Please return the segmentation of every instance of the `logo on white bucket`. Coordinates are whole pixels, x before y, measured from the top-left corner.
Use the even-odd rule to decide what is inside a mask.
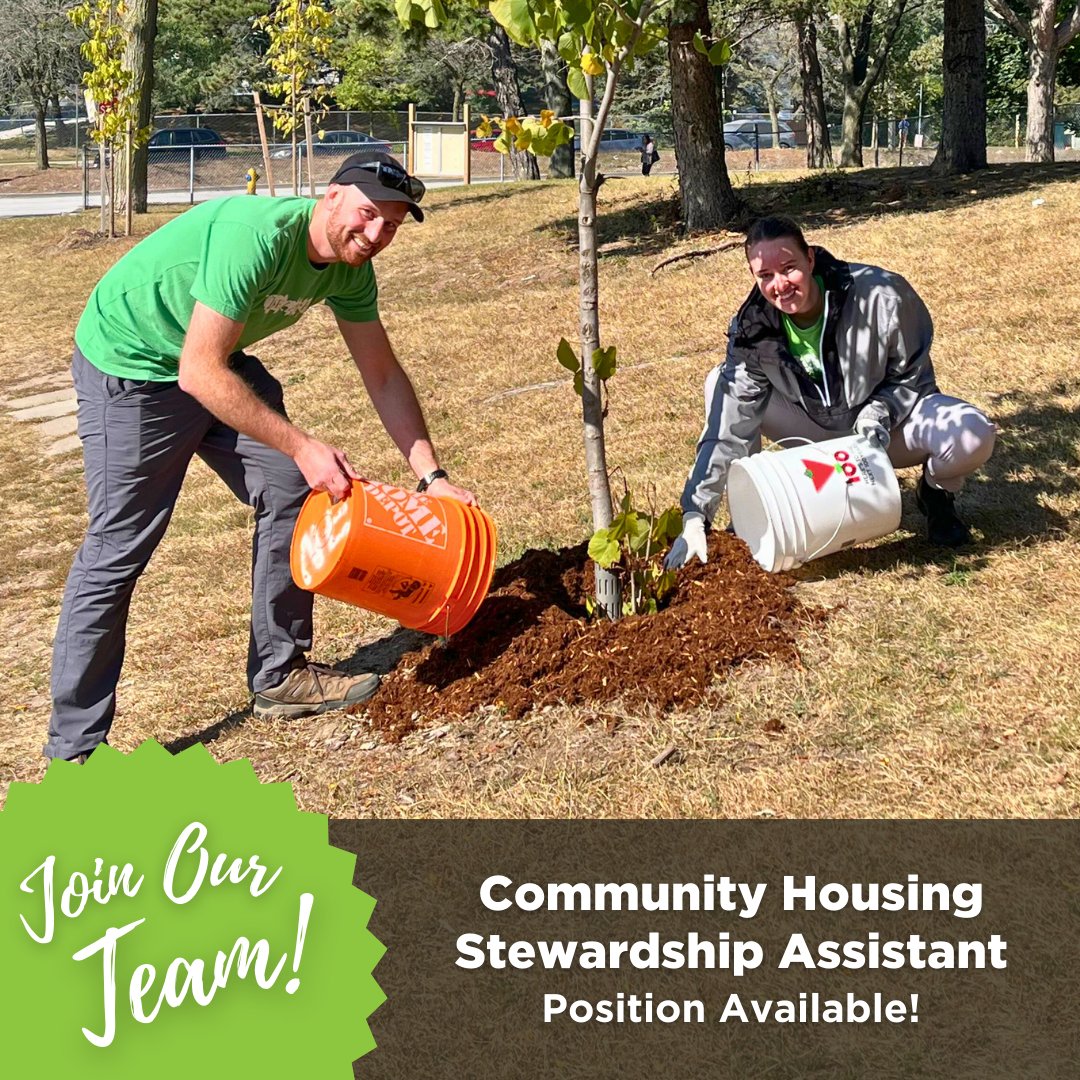
[[[324,568],[330,555],[342,544],[350,531],[349,505],[344,501],[326,508],[322,522],[312,523],[301,537],[300,548],[300,573],[303,585],[309,587],[314,579],[314,575]]]
[[[835,475],[843,476],[847,485],[858,483],[865,477],[872,486],[876,482],[865,458],[856,455],[853,462],[851,454],[843,450],[838,450],[833,453],[834,462],[830,462],[803,458],[801,463],[806,467],[805,474],[813,483],[815,492],[820,492],[827,482]]]

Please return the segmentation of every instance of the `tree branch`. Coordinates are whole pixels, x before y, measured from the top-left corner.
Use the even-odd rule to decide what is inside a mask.
[[[1031,45],[1031,33],[1029,25],[1022,20],[1008,5],[1004,0],[988,0],[989,5],[995,15],[1024,42]]]
[[[1055,27],[1055,43],[1059,49],[1064,49],[1080,31],[1080,1],[1073,6],[1070,13]]]

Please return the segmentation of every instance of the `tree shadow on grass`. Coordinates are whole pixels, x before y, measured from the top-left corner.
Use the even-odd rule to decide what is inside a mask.
[[[1063,400],[1080,394],[1080,385],[1059,384],[1042,394],[1005,392],[992,398],[991,415],[999,429],[994,453],[985,466],[969,479],[957,503],[963,518],[983,535],[981,540],[959,550],[934,548],[925,541],[925,521],[913,506],[912,483],[905,484],[905,513],[900,527],[914,534],[912,538],[891,540],[873,547],[856,548],[810,563],[793,573],[799,580],[834,578],[847,571],[891,570],[910,565],[909,576],[917,576],[925,565],[958,566],[966,571],[983,567],[993,550],[1012,546],[1037,544],[1078,533],[1080,521],[1075,515],[1063,514],[1052,504],[1080,496],[1080,426],[1075,409]],[[919,475],[916,470],[904,470],[901,474]]]
[[[753,184],[736,189],[744,209],[731,226],[732,231],[745,230],[756,218],[769,213],[783,213],[796,218],[807,229],[849,224],[890,215],[916,215],[923,212],[953,209],[1019,194],[1055,182],[1080,180],[1080,162],[1070,161],[1050,164],[1002,163],[976,173],[943,177],[931,175],[929,167],[886,168],[869,170],[817,172],[799,179],[785,179],[782,174],[769,174],[767,180],[756,174]],[[598,196],[597,235],[599,257],[663,255],[672,245],[685,239],[678,193],[662,193],[610,209],[603,204],[616,188],[605,185]],[[563,234],[576,247],[577,214],[537,226],[539,232]],[[1039,224],[1044,227],[1051,223],[1041,218]]]

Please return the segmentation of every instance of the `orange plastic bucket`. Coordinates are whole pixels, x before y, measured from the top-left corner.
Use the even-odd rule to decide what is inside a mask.
[[[363,480],[354,482],[350,496],[334,505],[326,493],[312,493],[302,508],[295,527],[291,552],[292,577],[299,587],[388,616],[408,627],[444,635],[460,631],[473,616],[487,594],[495,567],[495,526],[483,511],[451,500],[408,491],[395,486]]]
[[[488,515],[478,507],[461,506],[466,522],[466,527],[474,554],[471,561],[467,559],[458,585],[453,592],[444,610],[440,610],[429,623],[419,628],[428,633],[449,636],[460,631],[473,617],[487,595],[494,571],[497,534],[494,524]]]

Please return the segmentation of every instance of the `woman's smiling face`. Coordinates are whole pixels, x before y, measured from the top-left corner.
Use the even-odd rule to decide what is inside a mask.
[[[752,246],[747,254],[750,269],[763,296],[788,317],[817,318],[823,303],[819,288],[813,277],[814,251],[804,252],[793,237],[780,237],[772,240],[762,240]]]

